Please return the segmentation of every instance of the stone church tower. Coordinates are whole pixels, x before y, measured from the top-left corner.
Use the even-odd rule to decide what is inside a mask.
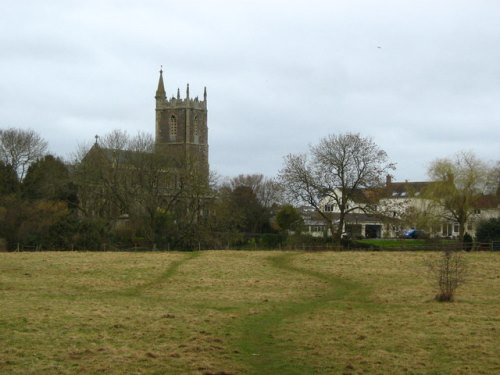
[[[156,118],[155,141],[156,151],[166,155],[177,168],[191,169],[208,180],[209,167],[208,160],[208,137],[207,114],[207,94],[205,86],[203,100],[196,97],[191,99],[188,84],[186,90],[186,97],[182,99],[178,88],[176,97],[167,98],[163,80],[163,70],[160,70],[160,76],[155,97],[156,101]]]

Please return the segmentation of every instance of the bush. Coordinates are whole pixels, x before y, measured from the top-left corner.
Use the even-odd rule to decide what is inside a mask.
[[[477,241],[481,243],[496,241],[500,241],[500,218],[493,218],[488,220],[480,222],[477,228],[476,233],[476,237]]]
[[[463,237],[463,246],[464,250],[469,251],[471,251],[473,246],[473,239],[471,235],[466,232]]]
[[[453,301],[456,289],[465,282],[466,268],[465,260],[463,256],[464,252],[449,250],[445,250],[440,254],[438,258],[432,259],[429,264],[432,277],[435,279],[438,292],[435,297],[436,300],[442,302],[449,302]]]

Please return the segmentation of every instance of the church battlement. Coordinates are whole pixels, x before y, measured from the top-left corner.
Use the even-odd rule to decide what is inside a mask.
[[[157,99],[156,109],[165,109],[186,108],[186,107],[194,109],[206,110],[207,106],[206,100],[201,100],[197,97],[193,98],[185,98],[183,99],[178,97],[172,96],[169,100],[168,98],[162,99]]]

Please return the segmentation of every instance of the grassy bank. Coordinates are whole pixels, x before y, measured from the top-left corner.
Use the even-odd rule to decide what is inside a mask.
[[[267,374],[425,373],[430,374],[463,373],[490,374],[500,372],[500,361],[496,354],[500,345],[500,255],[495,253],[472,253],[466,255],[469,266],[468,282],[460,289],[455,303],[438,303],[433,301],[434,290],[424,265],[433,252],[352,252],[332,253],[208,251],[188,253],[0,253],[0,373],[18,374],[65,373]]]

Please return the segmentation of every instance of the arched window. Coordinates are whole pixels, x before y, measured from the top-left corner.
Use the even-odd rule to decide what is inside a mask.
[[[171,141],[175,141],[177,136],[177,124],[176,117],[172,115],[170,118],[169,123],[169,137]]]
[[[195,116],[194,121],[193,129],[193,133],[194,143],[199,143],[199,123],[198,116]]]

